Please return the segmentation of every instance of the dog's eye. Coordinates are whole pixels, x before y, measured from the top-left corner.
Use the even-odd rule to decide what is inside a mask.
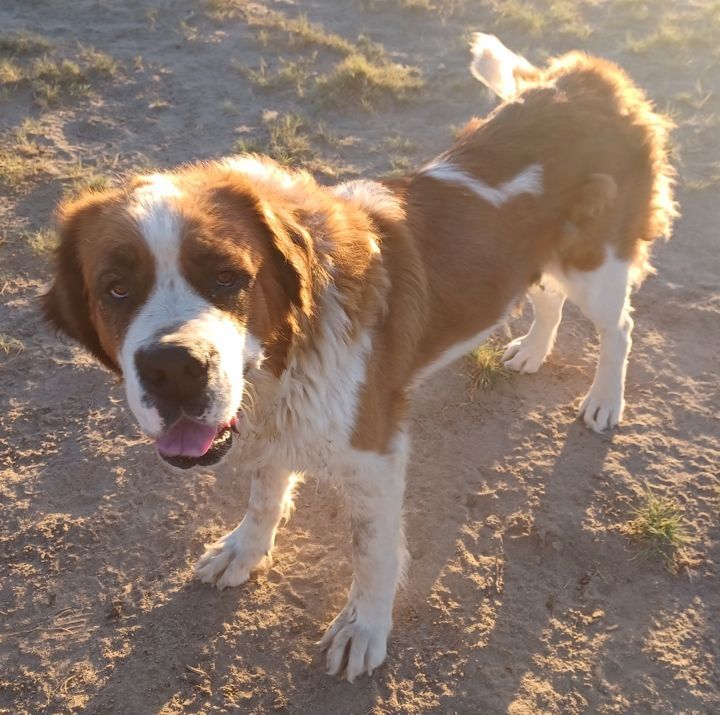
[[[225,287],[229,287],[233,286],[236,282],[238,278],[238,274],[236,272],[229,269],[227,269],[219,272],[216,277],[216,281],[219,286]]]
[[[127,298],[129,294],[129,290],[126,284],[118,281],[113,283],[109,286],[108,291],[111,296],[116,299],[122,299]]]

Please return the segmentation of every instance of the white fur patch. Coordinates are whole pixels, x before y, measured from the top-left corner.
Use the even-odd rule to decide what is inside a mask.
[[[315,185],[314,179],[306,172],[299,170],[289,170],[267,157],[248,154],[229,157],[221,161],[221,165],[226,167],[232,171],[246,175],[262,183],[285,189],[291,189],[300,186]]]
[[[589,392],[580,407],[579,413],[588,427],[598,432],[614,427],[621,421],[624,407],[624,388],[628,354],[631,346],[631,334],[633,326],[629,296],[632,279],[630,262],[619,259],[608,250],[604,263],[592,272],[573,269],[565,271],[558,265],[547,266],[543,282],[550,279],[550,287],[555,294],[556,298],[546,297],[544,325],[537,327],[543,338],[542,352],[549,350],[560,317],[559,312],[564,294],[573,301],[593,323],[598,333],[600,345],[596,374]],[[530,334],[526,338],[513,342],[517,345],[529,338]],[[515,344],[511,343],[509,347],[511,351]]]
[[[386,455],[349,449],[339,465],[344,473],[343,490],[346,497],[353,533],[353,580],[345,606],[329,626],[319,644],[327,650],[326,662],[329,674],[339,674],[344,667],[346,678],[351,682],[359,675],[372,672],[385,659],[387,638],[392,625],[392,607],[397,586],[404,576],[407,559],[407,552],[403,528],[402,508],[407,460],[409,453],[409,440],[403,432],[398,432]]]
[[[530,71],[534,68],[527,60],[508,49],[496,36],[482,33],[474,33],[471,48],[473,58],[470,68],[473,75],[504,100],[510,100],[516,96],[518,88],[514,73],[516,69]]]
[[[243,462],[248,469],[278,462],[298,471],[309,471],[318,477],[338,477],[332,464],[349,446],[355,424],[359,391],[366,378],[366,360],[372,346],[369,333],[362,333],[354,339],[350,338],[350,322],[337,289],[330,284],[320,298],[317,327],[312,346],[305,345],[290,351],[286,368],[278,381],[261,372],[247,376],[250,383],[255,383],[251,390],[264,397],[248,415],[242,426]]]
[[[332,189],[335,194],[359,204],[368,212],[382,215],[394,221],[401,221],[406,215],[401,204],[393,192],[386,186],[378,182],[369,180],[354,180],[337,185]]]
[[[529,166],[512,179],[496,187],[492,187],[473,177],[462,169],[443,159],[437,159],[421,169],[420,173],[430,176],[438,180],[454,184],[467,189],[497,208],[519,196],[525,194],[541,196],[543,192],[543,167],[539,164],[534,164]]]

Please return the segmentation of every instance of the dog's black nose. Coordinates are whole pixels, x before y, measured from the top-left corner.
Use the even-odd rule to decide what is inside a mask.
[[[159,344],[137,350],[135,358],[136,367],[142,384],[146,391],[163,402],[182,407],[193,405],[200,400],[208,382],[208,361],[196,356],[185,346],[174,344]]]

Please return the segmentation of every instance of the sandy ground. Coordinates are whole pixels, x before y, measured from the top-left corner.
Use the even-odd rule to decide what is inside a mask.
[[[36,2],[5,0],[0,8],[0,56],[27,67],[42,54],[86,63],[88,45],[113,57],[117,67],[85,70],[89,87],[43,106],[42,90],[24,81],[4,82],[0,96],[2,147],[40,165],[19,180],[0,182],[0,328],[8,353],[0,351],[0,711],[119,713],[279,712],[304,713],[476,712],[483,713],[708,713],[720,711],[720,480],[718,476],[720,294],[717,225],[720,194],[720,16],[717,3],[657,2],[529,3],[535,14],[518,14],[518,2],[403,2],[399,0],[272,2],[248,5],[166,0]],[[419,391],[413,411],[414,452],[408,475],[407,528],[412,559],[407,586],[398,596],[387,664],[353,686],[325,675],[314,641],[341,605],[350,579],[348,527],[339,496],[310,477],[298,496],[296,513],[279,534],[273,567],[238,589],[221,592],[191,580],[191,567],[205,543],[238,523],[249,490],[241,467],[181,476],[165,471],[125,410],[121,386],[74,346],[47,331],[38,314],[36,296],[49,278],[50,260],[32,238],[50,224],[56,200],[84,178],[228,154],[239,139],[261,147],[284,114],[300,115],[311,147],[300,152],[327,180],[384,174],[428,159],[448,142],[454,128],[493,105],[466,70],[468,30],[493,31],[534,61],[577,46],[620,61],[681,124],[675,138],[683,216],[670,243],[655,246],[656,275],[634,297],[636,323],[624,426],[601,437],[574,421],[574,410],[591,381],[597,345],[588,322],[568,308],[555,353],[537,375],[512,378],[472,398],[462,362],[449,367]],[[361,34],[384,47],[389,60],[419,67],[426,84],[407,104],[385,98],[371,113],[358,106],[333,106],[314,86],[316,76],[331,71],[346,50],[271,27],[301,14],[377,55]],[[622,534],[646,483],[679,501],[691,536],[674,572]],[[302,60],[301,95],[282,79],[258,80],[262,57],[269,76]],[[7,50],[1,39],[23,29],[40,33],[49,45]],[[36,121],[21,147],[16,132],[26,116]],[[529,311],[510,326],[520,335]]]

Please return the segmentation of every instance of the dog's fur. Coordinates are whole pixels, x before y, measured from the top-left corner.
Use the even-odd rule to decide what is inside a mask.
[[[566,295],[594,322],[601,340],[596,377],[579,413],[597,432],[615,426],[622,416],[625,369],[632,326],[628,292],[648,271],[648,246],[655,237],[668,235],[675,211],[667,152],[667,123],[616,65],[578,53],[567,54],[540,71],[490,37],[476,36],[472,71],[507,101],[486,119],[473,119],[450,149],[412,175],[395,182],[353,181],[330,189],[319,186],[306,172],[287,170],[262,157],[243,156],[134,179],[125,188],[91,193],[62,207],[56,280],[44,301],[46,316],[124,378],[131,410],[166,459],[194,462],[216,454],[209,443],[234,428],[237,458],[252,477],[250,504],[241,525],[207,549],[196,566],[197,577],[222,587],[242,584],[272,549],[275,531],[292,492],[293,475],[306,471],[335,480],[347,495],[353,535],[354,578],[346,605],[323,636],[329,673],[344,672],[349,680],[380,665],[385,656],[395,591],[407,560],[401,514],[408,446],[406,408],[409,393],[422,379],[485,339],[528,289],[536,316],[529,333],[508,345],[505,364],[518,371],[537,371],[552,347]]]

